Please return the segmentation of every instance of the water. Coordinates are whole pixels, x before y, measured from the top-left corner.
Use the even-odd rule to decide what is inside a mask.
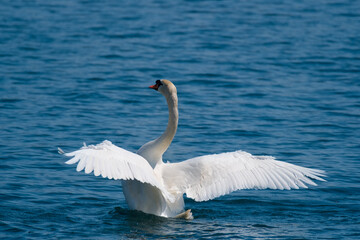
[[[360,234],[360,162],[360,1],[117,1],[113,0],[103,1],[16,1],[3,0],[0,6],[0,195],[0,239],[159,239],[163,238],[220,239],[360,239]],[[205,154],[242,150],[258,155],[273,155],[278,159],[303,166],[321,169],[327,172],[327,181],[309,189],[288,191],[254,190],[239,191],[208,202],[196,202],[186,198],[187,208],[191,208],[195,217],[192,221],[166,219],[128,210],[118,181],[113,181],[76,172],[73,166],[64,165],[64,157],[57,154],[58,145],[66,151],[78,149],[83,143],[94,144],[107,139],[128,150],[135,151],[144,143],[158,136],[166,128],[167,110],[163,96],[146,88],[160,78],[171,79],[178,87],[180,118],[178,133],[163,159],[175,162]]]

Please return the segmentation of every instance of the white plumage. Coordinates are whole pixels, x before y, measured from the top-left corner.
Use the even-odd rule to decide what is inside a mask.
[[[192,215],[190,210],[184,212],[183,194],[197,201],[206,201],[229,193],[236,190],[245,189],[292,189],[307,188],[307,185],[317,185],[311,179],[323,181],[324,171],[307,168],[276,160],[269,156],[254,156],[246,152],[240,151],[209,155],[194,158],[178,163],[166,163],[162,162],[162,156],[170,144],[176,132],[178,121],[177,94],[175,86],[169,80],[158,80],[155,85],[150,87],[162,93],[166,98],[169,109],[169,121],[166,131],[158,138],[142,146],[137,153],[133,153],[114,145],[107,140],[97,145],[85,146],[76,151],[63,154],[71,158],[66,164],[73,164],[78,163],[76,170],[81,171],[85,169],[85,173],[94,172],[94,175],[117,180],[121,178],[125,197],[130,208],[139,210],[148,213],[166,217],[179,217],[191,219]],[[59,148],[60,153],[64,152]]]
[[[100,175],[104,178],[119,180],[119,179],[126,180],[136,180],[142,183],[147,183],[159,189],[169,201],[174,201],[174,198],[167,192],[149,164],[144,158],[137,154],[128,151],[114,145],[110,141],[106,140],[97,145],[91,145],[82,147],[80,150],[68,153],[64,153],[64,155],[72,158],[65,163],[68,164],[73,164],[78,163],[76,170],[79,172],[85,169],[85,173],[88,173],[94,172],[95,177]]]
[[[309,177],[318,180],[325,181],[319,176],[323,176],[323,171],[298,166],[284,162],[278,161],[272,157],[266,156],[254,156],[248,153],[241,151],[227,153],[208,155],[190,159],[183,162],[176,163],[164,164],[162,175],[166,188],[181,193],[186,193],[187,197],[192,198],[197,201],[206,201],[229,193],[236,190],[245,189],[264,189],[268,188],[273,189],[288,190],[292,189],[307,188],[305,184],[316,185]]]

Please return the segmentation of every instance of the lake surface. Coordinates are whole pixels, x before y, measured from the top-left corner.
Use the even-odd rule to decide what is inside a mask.
[[[360,239],[360,1],[123,1],[82,1],[76,0],[54,1],[17,1],[3,0],[0,9],[0,239],[9,239],[231,239]],[[64,164],[66,159],[57,153],[57,147],[70,151],[78,149],[84,143],[95,144],[107,139],[124,148],[133,151],[161,134],[167,123],[167,106],[161,94],[146,88],[159,78],[166,78],[174,82],[178,89],[180,118],[178,131],[172,144],[164,156],[165,161],[175,162],[206,154],[243,150],[256,155],[271,155],[280,160],[303,166],[325,170],[328,180],[308,189],[287,191],[265,190],[243,190],[206,202],[197,202],[186,198],[186,207],[192,209],[195,219],[191,221],[163,218],[128,210],[119,181],[113,181],[74,171],[75,167]]]

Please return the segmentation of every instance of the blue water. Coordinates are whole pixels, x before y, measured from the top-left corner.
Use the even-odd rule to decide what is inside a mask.
[[[2,0],[0,7],[0,239],[157,239],[167,238],[202,239],[360,239],[360,1],[265,1],[160,1],[88,1],[84,0],[44,1]],[[65,159],[57,153],[57,146],[69,151],[78,149],[83,143],[95,144],[107,139],[124,148],[135,151],[144,143],[160,135],[167,123],[167,106],[162,96],[147,87],[160,78],[168,78],[178,87],[180,118],[178,133],[163,159],[174,162],[205,154],[242,150],[258,155],[272,155],[278,159],[303,166],[321,169],[327,172],[327,181],[308,189],[287,191],[253,190],[238,191],[211,201],[199,203],[186,198],[187,208],[191,208],[195,217],[192,221],[166,219],[128,210],[119,182],[76,172],[74,166],[64,165]]]

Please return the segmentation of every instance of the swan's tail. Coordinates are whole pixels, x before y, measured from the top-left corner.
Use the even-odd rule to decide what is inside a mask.
[[[192,214],[191,209],[188,209],[188,210],[184,212],[179,214],[176,216],[174,217],[177,218],[182,218],[187,220],[191,220],[193,219],[193,215]]]

